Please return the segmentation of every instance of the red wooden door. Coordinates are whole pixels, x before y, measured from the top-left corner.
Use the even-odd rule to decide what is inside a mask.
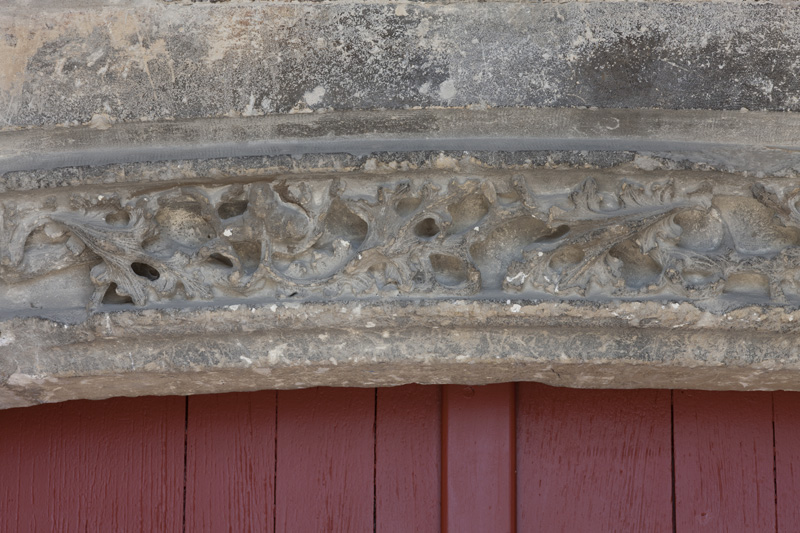
[[[537,384],[479,386],[409,386],[390,389],[320,389],[197,396],[84,401],[0,411],[0,531],[440,531],[797,531],[800,519],[800,393],[749,393],[645,390],[609,391],[558,389]]]
[[[775,457],[773,425],[772,393],[755,392],[746,394],[726,392],[677,391],[674,398],[675,439],[674,452],[675,461],[676,527],[682,531],[775,531]]]
[[[491,531],[499,533],[515,531],[516,525],[515,385],[510,383],[480,387],[450,385],[445,387],[443,416],[442,507],[442,531]]]
[[[376,408],[375,477],[375,524],[377,530],[388,533],[411,531],[422,533],[439,531],[441,520],[441,387],[412,385],[403,387],[378,389]]]
[[[0,532],[94,531],[180,531],[183,520],[185,405],[184,397],[135,398],[114,399],[101,402],[82,401],[0,411]]]
[[[188,398],[186,422],[186,479],[185,530],[190,531],[255,531],[270,532],[274,530],[275,508],[276,393],[272,390],[261,392],[196,396]]]
[[[560,389],[536,384],[519,384],[518,445],[518,512],[521,531],[631,531],[672,532],[672,482],[671,411],[670,390],[613,391]]]

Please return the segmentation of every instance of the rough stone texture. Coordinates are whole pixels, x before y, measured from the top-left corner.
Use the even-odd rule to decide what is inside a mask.
[[[800,297],[800,124],[794,112],[800,108],[800,9],[797,4],[653,2],[641,3],[230,3],[13,0],[0,17],[0,409],[70,399],[149,394],[183,394],[323,385],[386,386],[404,383],[481,383],[530,380],[566,386],[800,390],[800,357],[797,352]]]
[[[416,159],[417,169],[396,170],[392,160],[371,159],[370,169],[298,171],[261,177],[214,177],[207,162],[189,168],[206,178],[168,177],[155,182],[22,189],[3,193],[4,224],[28,220],[16,268],[5,255],[0,285],[4,310],[0,325],[0,406],[9,407],[69,399],[148,394],[176,394],[332,385],[369,386],[408,383],[480,383],[526,380],[581,387],[663,387],[800,390],[800,362],[796,350],[800,314],[792,280],[797,268],[797,178],[755,178],[718,172],[669,168],[670,162],[635,156],[604,169],[589,165],[591,154],[579,165],[520,162],[519,167],[490,166],[462,153],[461,161],[441,155]],[[199,275],[212,295],[188,295],[180,288],[168,291],[145,270],[130,272],[148,303],[127,302],[108,286],[113,280],[125,295],[125,281],[89,274],[93,267],[156,260],[170,247],[136,251],[156,255],[141,261],[126,258],[123,237],[137,224],[118,215],[143,209],[167,245],[192,239],[210,216],[212,232],[255,227],[240,223],[250,207],[225,194],[281,192],[272,198],[291,213],[300,208],[313,217],[314,190],[329,194],[335,182],[344,206],[363,205],[362,218],[335,216],[338,238],[350,243],[329,275],[305,277],[292,262],[271,263],[283,277],[248,293],[235,285],[236,248],[221,250],[229,260],[197,264],[223,276]],[[389,221],[398,223],[373,243],[347,228]],[[449,262],[429,260],[446,248],[463,262],[464,278],[451,275]],[[338,277],[355,279],[366,271],[369,283],[339,292]],[[219,239],[201,235],[197,243],[184,242],[173,250],[196,251]],[[409,204],[427,189],[445,203]],[[591,282],[581,277],[590,253],[597,254]],[[449,230],[464,215],[482,229]],[[420,269],[405,286],[394,278],[404,268]],[[533,232],[515,233],[520,215],[531,220]],[[288,225],[279,221],[268,226],[267,242]],[[359,270],[360,254],[372,267],[376,257],[383,268]],[[434,236],[418,223],[430,219],[440,228]],[[324,257],[330,238],[320,238],[316,258]],[[585,254],[575,265],[568,261],[577,247]],[[396,210],[394,217],[370,218],[381,210]],[[193,209],[191,203],[210,201],[211,210]],[[388,253],[396,241],[407,243],[393,257]],[[188,267],[173,274],[179,279],[192,274]],[[238,167],[223,159],[216,164],[228,170]],[[400,266],[395,273],[386,269],[390,259]],[[103,297],[89,307],[92,291]],[[15,253],[16,245],[3,245],[5,253]],[[111,256],[102,242],[118,247]],[[488,243],[497,250],[480,255]]]
[[[624,3],[463,3],[452,5],[393,3],[338,3],[174,4],[149,0],[99,6],[95,3],[15,2],[0,14],[0,124],[10,127],[91,122],[94,116],[113,121],[176,119],[233,115],[255,115],[298,111],[481,105],[496,106],[723,109],[800,110],[800,81],[796,62],[800,52],[800,8],[795,4],[660,2]]]
[[[797,313],[779,309],[746,308],[718,316],[685,303],[547,304],[514,300],[509,303],[458,301],[432,302],[396,302],[278,303],[261,307],[237,305],[214,309],[152,310],[126,313],[98,313],[76,327],[28,317],[2,322],[2,358],[6,362],[0,378],[0,406],[9,407],[71,399],[150,394],[187,394],[268,388],[297,388],[320,385],[357,386],[386,386],[407,383],[482,383],[530,380],[564,386],[610,388],[662,387],[747,390],[762,389],[800,390],[800,360],[797,353]]]

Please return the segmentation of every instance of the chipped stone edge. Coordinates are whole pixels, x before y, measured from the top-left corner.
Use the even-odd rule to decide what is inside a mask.
[[[791,310],[750,306],[721,316],[699,310],[690,303],[616,302],[606,303],[457,300],[432,302],[376,302],[275,303],[263,306],[233,305],[219,308],[161,309],[96,313],[82,324],[68,325],[37,318],[16,318],[0,322],[0,409],[77,399],[101,399],[115,396],[180,395],[321,386],[375,387],[418,383],[429,384],[527,381],[581,388],[683,388],[717,390],[800,390],[800,329]]]

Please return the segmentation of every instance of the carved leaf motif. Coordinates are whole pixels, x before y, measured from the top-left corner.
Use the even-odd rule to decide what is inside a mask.
[[[527,254],[525,261],[512,264],[504,285],[507,290],[529,290],[564,295],[618,297],[666,296],[684,298],[706,298],[775,297],[768,289],[746,290],[738,288],[744,279],[756,279],[754,272],[780,268],[767,261],[777,254],[795,253],[800,243],[800,228],[782,225],[776,217],[780,212],[787,218],[793,209],[788,205],[778,208],[779,196],[755,187],[758,197],[720,195],[708,198],[707,190],[678,197],[672,182],[656,183],[641,187],[626,181],[620,188],[617,203],[598,191],[596,183],[588,179],[568,196],[572,208],[551,210],[551,225],[563,221],[571,224],[569,233],[557,248],[542,247]],[[784,294],[788,299],[796,284],[793,278],[774,279],[773,285],[784,284],[787,288]],[[599,212],[606,218],[601,228],[586,222]]]
[[[77,264],[85,265],[96,288],[92,303],[100,304],[111,287],[140,306],[152,301],[213,298],[373,296],[399,294],[473,295],[483,291],[506,290],[537,298],[544,294],[586,298],[682,298],[736,301],[746,298],[769,298],[780,302],[800,301],[800,282],[787,266],[800,265],[800,188],[775,182],[737,191],[706,180],[687,184],[672,178],[611,180],[588,178],[567,187],[516,173],[511,177],[426,178],[376,184],[357,179],[272,180],[211,186],[185,185],[144,192],[94,195],[83,192],[47,196],[38,204],[0,203],[0,270],[6,282],[33,278]]]

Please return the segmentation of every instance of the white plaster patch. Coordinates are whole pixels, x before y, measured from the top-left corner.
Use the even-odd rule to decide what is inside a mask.
[[[650,156],[636,155],[634,158],[633,164],[638,168],[642,170],[650,171],[659,169],[663,166],[658,160]]]
[[[254,94],[250,94],[249,101],[242,114],[244,116],[254,116],[260,114],[255,109],[256,98]]]
[[[105,50],[103,49],[99,49],[90,55],[87,59],[88,59],[87,63],[87,67],[91,67],[105,54]]]
[[[6,346],[11,345],[15,341],[15,337],[9,333],[4,332],[0,337],[0,346]]]
[[[322,100],[326,92],[325,88],[321,86],[317,86],[311,91],[305,93],[304,98],[305,102],[309,105],[315,105],[319,104]]]
[[[285,350],[288,346],[285,344],[281,344],[272,349],[268,350],[268,362],[273,365],[278,363],[280,359],[284,354]]]
[[[519,273],[512,277],[506,277],[506,281],[510,283],[512,283],[521,278],[521,282],[524,283],[527,276],[527,275],[522,272],[519,272]]]
[[[22,387],[26,387],[32,384],[41,384],[45,381],[30,375],[18,373],[15,373],[10,375],[6,383],[11,386]]]
[[[104,130],[111,128],[114,121],[109,115],[105,114],[94,114],[89,122],[89,126],[91,129]],[[97,198],[101,200],[101,197]]]
[[[456,96],[457,92],[456,90],[455,83],[452,79],[448,79],[442,83],[439,87],[439,95],[442,100],[449,100]]]

